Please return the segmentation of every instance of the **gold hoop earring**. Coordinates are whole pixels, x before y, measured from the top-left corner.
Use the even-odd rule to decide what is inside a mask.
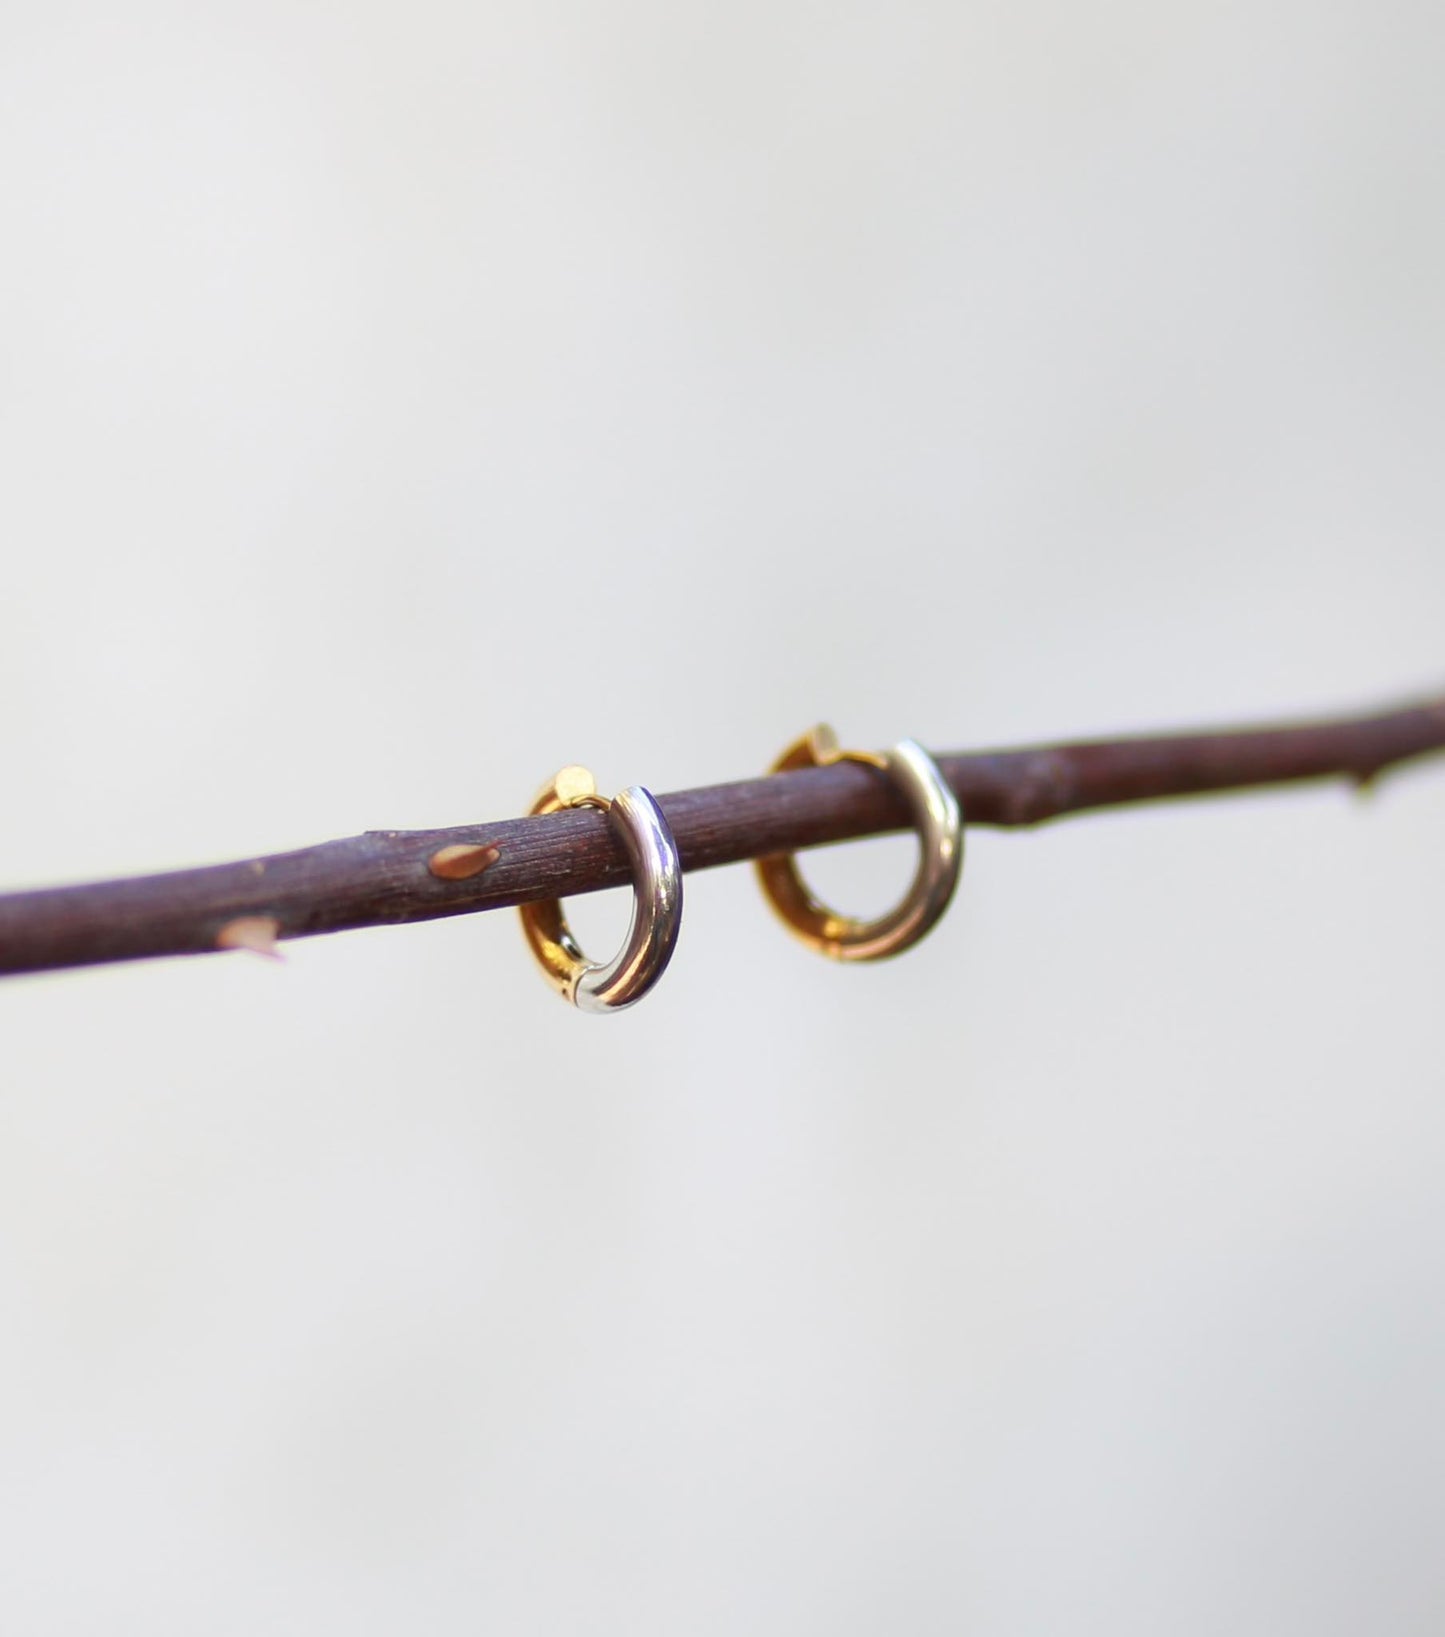
[[[775,911],[792,932],[812,948],[839,961],[869,961],[893,956],[916,943],[934,926],[949,905],[957,885],[963,858],[963,820],[960,804],[933,759],[915,742],[907,739],[882,754],[841,750],[832,729],[822,724],[787,748],[768,771],[773,773],[852,760],[878,769],[893,780],[905,797],[920,837],[921,855],[914,881],[904,899],[890,912],[868,923],[837,913],[816,899],[802,878],[794,854],[776,855],[759,860],[756,866],[762,889]]]
[[[552,987],[581,1010],[594,1013],[620,1011],[642,998],[658,982],[674,951],[680,926],[683,893],[681,866],[670,830],[652,795],[639,785],[626,788],[611,799],[599,796],[593,776],[585,767],[571,766],[562,769],[540,794],[529,811],[535,815],[576,807],[592,807],[607,812],[629,855],[633,870],[634,905],[628,934],[618,954],[605,964],[591,961],[580,950],[565,919],[560,899],[524,904],[518,908],[527,942]]]

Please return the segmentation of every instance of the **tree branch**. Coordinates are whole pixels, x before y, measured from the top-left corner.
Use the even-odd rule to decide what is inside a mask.
[[[379,831],[275,856],[160,875],[0,895],[0,973],[8,974],[236,947],[263,948],[271,936],[287,938],[442,917],[619,886],[628,880],[626,856],[603,813],[580,808],[548,816],[424,831]],[[1445,748],[1444,696],[1379,714],[1293,725],[944,755],[938,758],[970,825],[1022,826],[1105,806],[1342,776],[1364,785],[1392,765]],[[908,827],[905,806],[884,775],[854,762],[666,795],[659,800],[689,871]],[[497,854],[453,852],[431,869],[441,849],[495,849]]]

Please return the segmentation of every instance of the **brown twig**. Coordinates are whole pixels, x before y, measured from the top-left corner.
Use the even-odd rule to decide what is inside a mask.
[[[627,881],[626,855],[602,812],[582,809],[441,830],[373,832],[281,855],[166,874],[0,895],[0,974],[256,945],[235,930],[268,921],[282,939],[454,915],[617,886]],[[1021,826],[1099,807],[1337,776],[1365,784],[1392,765],[1445,748],[1444,696],[1380,713],[1297,725],[1055,745],[938,757],[971,825]],[[840,764],[673,794],[659,799],[688,871],[905,828],[907,812],[884,775],[855,763]]]

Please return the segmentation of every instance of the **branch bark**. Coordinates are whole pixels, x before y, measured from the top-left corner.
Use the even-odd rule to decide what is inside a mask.
[[[628,879],[626,856],[603,813],[581,810],[423,831],[375,831],[289,853],[184,871],[0,896],[0,975],[257,945],[257,926],[273,923],[274,936],[285,939],[462,914],[622,885]],[[1334,777],[1364,785],[1395,764],[1445,749],[1445,695],[1375,714],[1290,725],[940,755],[937,760],[962,803],[967,824],[1017,827],[1108,806]],[[885,776],[854,762],[665,795],[658,799],[677,842],[685,871],[907,828],[907,811]],[[496,859],[465,879],[433,874],[428,863],[442,848],[496,849]]]

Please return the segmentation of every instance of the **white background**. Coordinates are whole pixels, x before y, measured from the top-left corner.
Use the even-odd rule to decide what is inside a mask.
[[[1374,705],[1442,681],[1445,32],[1432,5],[132,4],[0,9],[0,877],[18,886],[245,856],[359,831],[509,816],[566,760],[662,791],[748,775],[819,717],[864,746],[909,734],[942,749]],[[530,969],[511,913],[292,944],[281,967],[242,954],[7,982],[0,993],[0,1621],[13,1633],[1436,1633],[1445,1615],[1445,1214],[1440,983],[1445,775],[1421,768],[1365,801],[1331,788],[1086,818],[1027,834],[974,833],[957,908],[925,947],[877,969],[837,969],[777,932],[745,870],[691,877],[679,956],[656,995],[621,1019],[570,1013]],[[898,839],[815,858],[814,880],[862,911],[883,905],[909,868]],[[626,901],[578,904],[583,938],[616,938]]]

